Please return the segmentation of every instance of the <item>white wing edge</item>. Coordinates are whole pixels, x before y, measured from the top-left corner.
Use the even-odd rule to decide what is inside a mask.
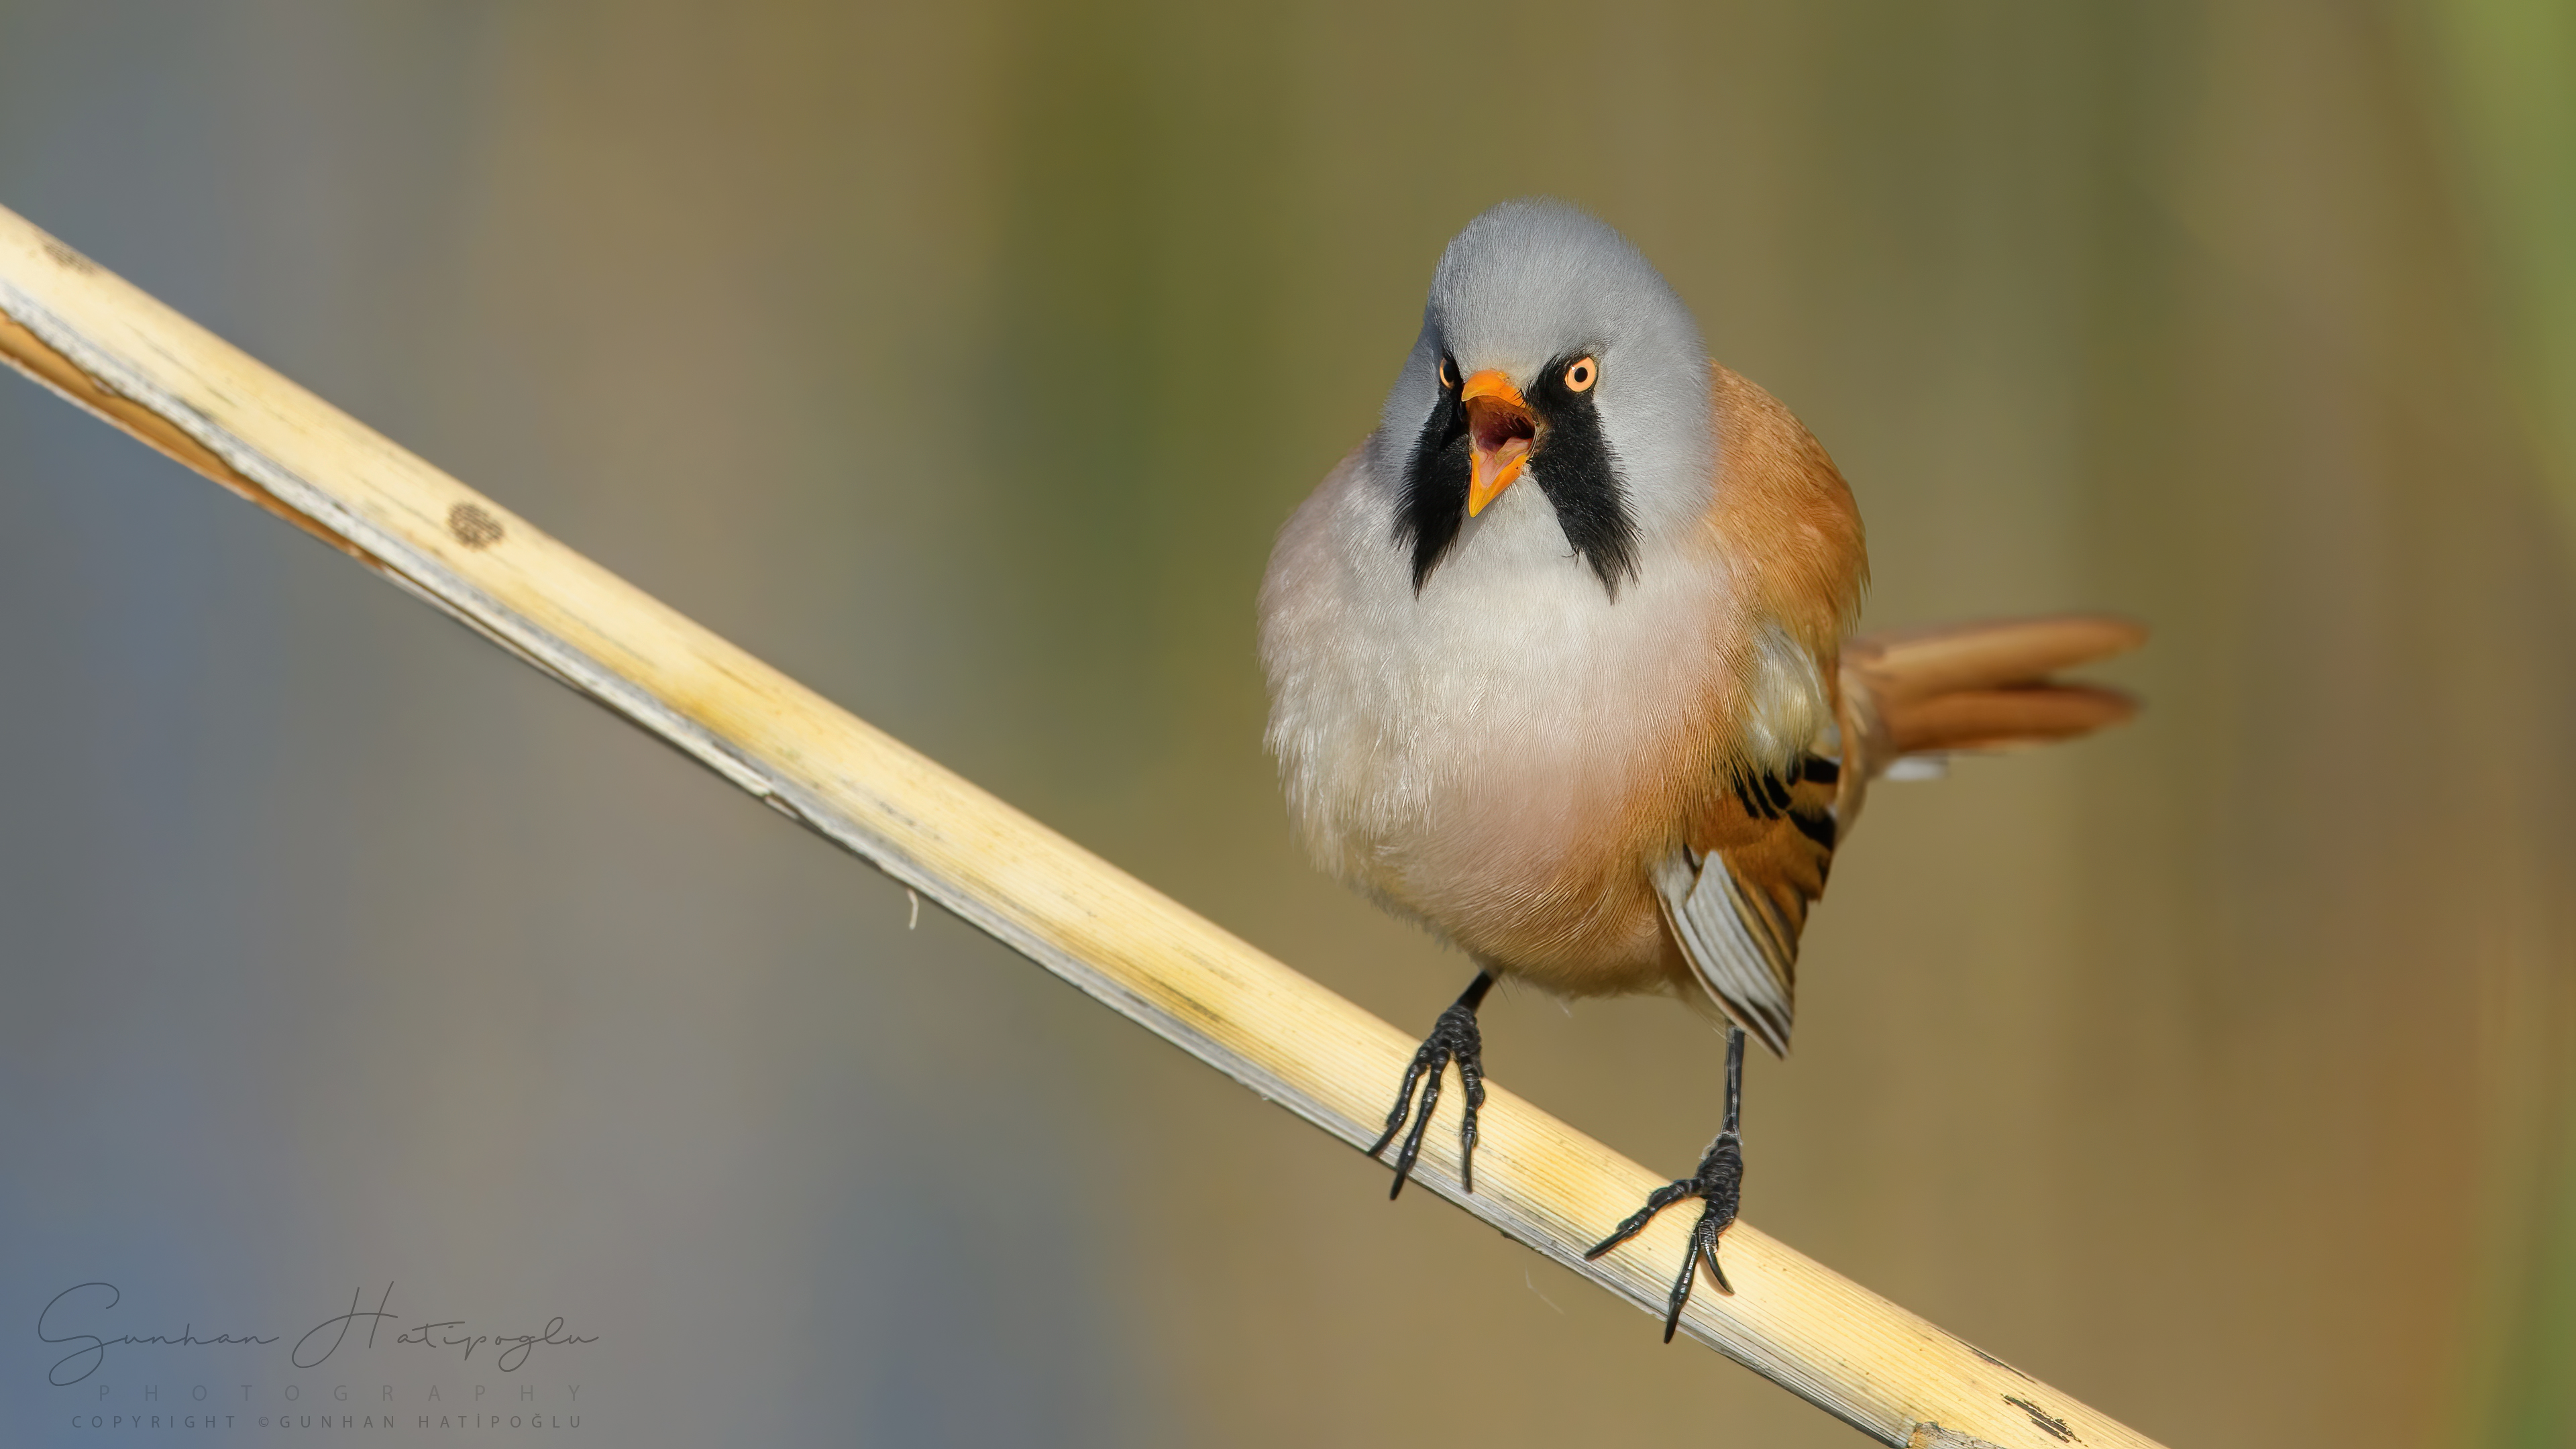
[[[1700,983],[1730,1018],[1760,1038],[1775,1054],[1786,1055],[1792,1020],[1792,1004],[1783,994],[1763,952],[1750,933],[1734,882],[1718,856],[1695,861],[1688,849],[1678,847],[1654,867],[1654,883],[1665,918]]]

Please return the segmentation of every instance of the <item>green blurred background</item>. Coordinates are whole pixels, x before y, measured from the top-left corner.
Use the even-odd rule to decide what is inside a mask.
[[[1374,418],[1446,236],[1495,199],[1548,192],[1594,207],[1666,269],[1722,358],[1795,408],[1853,480],[1871,530],[1874,626],[2081,606],[2150,620],[2154,646],[2106,673],[2152,702],[2134,729],[1879,794],[1809,938],[1799,1055],[1749,1080],[1750,1219],[1972,1341],[2173,1445],[2576,1445],[2576,599],[2576,12],[2555,1],[1384,6],[0,3],[0,201],[728,636],[1398,1024],[1425,1025],[1468,968],[1310,873],[1291,844],[1264,755],[1250,601],[1276,525]],[[118,1277],[148,1319],[281,1316],[379,1279],[475,1314],[570,1312],[596,1326],[594,1424],[609,1443],[1855,1443],[1850,1431],[1484,1230],[1159,1044],[899,890],[331,555],[38,391],[9,381],[0,403],[0,1322],[83,1278]],[[1720,1052],[1689,1012],[1502,993],[1486,1014],[1495,1075],[1641,1161],[1680,1171],[1711,1130]],[[70,1443],[32,1335],[11,1331],[0,1436]]]

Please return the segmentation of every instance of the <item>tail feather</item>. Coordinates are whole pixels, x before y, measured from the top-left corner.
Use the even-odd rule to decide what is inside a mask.
[[[1902,705],[1887,711],[1886,722],[1894,758],[1921,753],[2004,749],[2070,739],[2126,721],[2137,713],[2137,700],[2121,691],[2088,685],[2042,684],[1991,690],[1964,690]]]
[[[2115,689],[2056,681],[2055,672],[2137,649],[2148,636],[2143,625],[2107,615],[2060,615],[1877,634],[1853,639],[1843,649],[1841,672],[1847,739],[1843,796],[1836,810],[1847,830],[1867,783],[1908,755],[2007,749],[2074,738],[2128,720],[2138,711],[2135,699]]]
[[[2042,683],[2057,671],[2130,651],[2144,644],[2148,630],[2132,621],[2105,615],[2057,615],[1886,632],[1854,638],[1843,647],[1845,675],[1858,671],[1884,703],[1898,703],[1971,689],[1993,689]]]

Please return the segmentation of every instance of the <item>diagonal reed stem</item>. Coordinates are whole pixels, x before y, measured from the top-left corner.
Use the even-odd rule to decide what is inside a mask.
[[[341,551],[987,932],[1169,1042],[1353,1146],[1364,1146],[1416,1042],[1409,1036],[1230,935],[752,657],[280,376],[3,208],[0,212],[0,356],[64,396]],[[2007,1366],[1741,1223],[1725,1239],[1734,1294],[1698,1293],[1680,1322],[1683,1331],[1890,1445],[2151,1448],[2153,1442]],[[1497,1086],[1485,1104],[1475,1194],[1461,1193],[1455,1144],[1428,1141],[1416,1178],[1506,1234],[1659,1317],[1688,1226],[1679,1214],[1594,1264],[1581,1252],[1662,1180]]]

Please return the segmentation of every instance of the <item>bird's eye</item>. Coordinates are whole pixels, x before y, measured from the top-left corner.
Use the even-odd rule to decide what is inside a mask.
[[[1438,379],[1442,390],[1454,389],[1458,384],[1452,361],[1444,354],[1438,363]]]
[[[1599,369],[1596,360],[1586,355],[1570,364],[1563,375],[1564,384],[1569,391],[1577,393],[1588,391],[1597,381]]]

